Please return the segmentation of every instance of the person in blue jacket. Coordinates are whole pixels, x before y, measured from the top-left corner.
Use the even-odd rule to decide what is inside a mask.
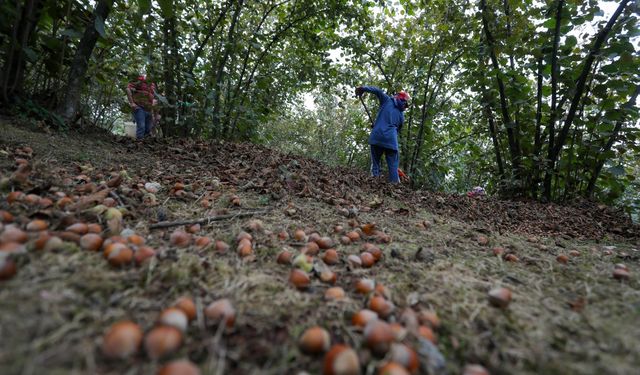
[[[410,97],[408,93],[401,91],[393,96],[389,96],[380,89],[372,86],[360,86],[356,88],[356,96],[360,97],[366,92],[375,94],[379,100],[380,106],[374,125],[369,138],[369,143],[371,151],[371,172],[372,176],[380,176],[380,161],[383,154],[385,155],[389,172],[389,182],[394,183],[398,183],[400,179],[398,171],[399,163],[399,154],[398,137],[404,121],[404,116],[403,112],[406,110]]]

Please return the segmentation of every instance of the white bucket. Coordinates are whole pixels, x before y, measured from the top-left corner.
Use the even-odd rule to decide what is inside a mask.
[[[125,122],[124,124],[124,128],[126,136],[133,138],[136,138],[136,124],[133,122]]]

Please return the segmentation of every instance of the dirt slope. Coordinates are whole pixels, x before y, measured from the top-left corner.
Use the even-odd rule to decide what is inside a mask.
[[[50,134],[7,119],[0,120],[0,209],[11,213],[22,230],[35,218],[46,220],[48,233],[68,240],[49,252],[32,249],[40,233],[32,232],[25,250],[2,256],[17,264],[17,275],[0,283],[0,374],[151,374],[174,358],[188,358],[206,374],[273,374],[322,373],[323,357],[301,354],[296,341],[305,329],[316,324],[328,329],[332,343],[346,343],[357,350],[363,373],[373,373],[386,359],[373,357],[364,342],[362,333],[351,324],[351,315],[368,305],[373,296],[355,293],[354,282],[367,277],[386,288],[382,295],[396,307],[386,320],[404,322],[409,331],[403,341],[418,351],[423,372],[460,374],[465,364],[481,363],[493,374],[633,374],[640,365],[640,309],[638,229],[616,212],[587,202],[566,206],[460,197],[411,191],[371,179],[359,171],[330,168],[311,160],[283,154],[254,145],[191,141],[152,141],[141,144],[100,134]],[[142,348],[128,360],[108,360],[101,349],[104,332],[118,320],[133,320],[147,333],[156,325],[159,313],[182,296],[192,296],[199,314],[189,325],[178,350],[155,361]],[[287,280],[293,267],[276,263],[277,254],[285,248],[297,256],[305,244],[293,238],[296,229],[332,238],[341,262],[330,267],[348,297],[341,301],[325,301],[323,294],[330,287],[312,272],[309,289],[299,292]],[[111,267],[100,253],[80,249],[73,236],[63,234],[67,226],[76,222],[100,223],[104,239],[121,229],[141,235],[157,255],[138,266]],[[231,249],[221,252],[212,245],[199,248],[193,241],[183,248],[171,243],[170,236],[186,226],[151,229],[158,221],[189,220],[261,210],[253,215],[203,223],[194,235],[228,243]],[[237,313],[234,328],[226,333],[204,316],[203,308],[219,298],[229,298]],[[440,321],[432,343],[418,336],[402,316],[436,311]],[[384,257],[370,268],[352,267],[346,257],[361,254],[363,243],[376,243]],[[487,292],[498,285],[511,289],[514,298],[505,310],[487,304]],[[106,221],[104,214],[89,211],[107,199],[124,210],[123,221]],[[243,259],[236,251],[236,238],[243,230],[252,233],[251,254]],[[632,275],[628,281],[613,280],[614,264],[624,263]],[[357,231],[363,238],[345,246],[338,241],[348,231]],[[9,204],[11,190],[39,196],[32,203],[25,197]],[[150,182],[160,183],[161,189],[153,195],[144,186]],[[62,193],[72,198],[69,205],[59,208]],[[567,265],[556,261],[557,255],[567,255]],[[313,260],[320,265],[323,249]]]

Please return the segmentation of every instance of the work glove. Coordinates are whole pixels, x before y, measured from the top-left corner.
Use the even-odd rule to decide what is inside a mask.
[[[355,95],[359,97],[362,96],[364,92],[364,88],[361,86],[359,86],[355,88]]]
[[[410,180],[408,176],[399,168],[398,169],[398,174],[401,181],[402,182],[408,182]]]

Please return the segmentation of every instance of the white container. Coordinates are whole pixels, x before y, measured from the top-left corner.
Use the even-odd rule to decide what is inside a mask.
[[[133,122],[125,122],[124,124],[124,128],[126,136],[133,138],[136,138],[136,124]]]

